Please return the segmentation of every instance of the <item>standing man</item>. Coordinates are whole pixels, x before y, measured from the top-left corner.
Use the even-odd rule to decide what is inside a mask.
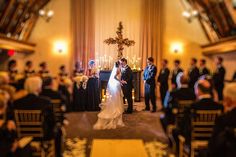
[[[162,67],[160,72],[158,76],[158,82],[160,86],[160,92],[162,105],[164,104],[164,100],[169,87],[168,84],[168,80],[170,72],[169,68],[167,66],[168,62],[165,58],[162,62]]]
[[[205,59],[201,59],[199,65],[200,65],[199,68],[199,75],[201,76],[205,75],[209,75],[210,73],[209,69],[206,67],[206,60]]]
[[[149,102],[151,98],[151,101],[153,108],[151,112],[156,112],[156,103],[155,86],[156,88],[155,78],[157,73],[157,69],[155,65],[154,64],[154,59],[151,57],[150,56],[147,60],[147,67],[145,69],[143,76],[143,78],[145,86],[145,103],[146,107],[145,110],[148,111],[150,110],[150,106]]]
[[[197,67],[197,60],[196,58],[192,58],[190,64],[190,68],[188,72],[189,80],[189,87],[193,89],[194,89],[194,86],[196,82],[197,82],[200,75],[199,74],[199,69]]]
[[[223,61],[223,58],[221,57],[217,57],[216,62],[216,68],[217,66],[216,70],[213,75],[213,80],[214,86],[217,92],[218,96],[218,100],[221,101],[223,100],[223,94],[224,84],[225,74],[226,72],[224,66],[222,65]]]
[[[121,86],[124,96],[127,100],[128,104],[128,108],[126,112],[126,113],[131,114],[133,112],[133,108],[132,91],[133,86],[132,82],[133,78],[133,74],[131,69],[127,64],[127,59],[123,58],[120,61],[122,68],[121,79],[120,84],[121,82]]]
[[[177,88],[177,83],[176,79],[178,74],[181,72],[183,72],[182,68],[180,68],[180,62],[181,64],[180,60],[175,60],[174,63],[174,70],[173,70],[171,79],[172,87],[173,89]]]

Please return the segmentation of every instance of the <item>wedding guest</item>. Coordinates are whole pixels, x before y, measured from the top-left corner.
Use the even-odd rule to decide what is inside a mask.
[[[168,67],[167,68],[168,62],[165,58],[162,62],[162,67],[158,76],[158,83],[160,84],[160,88],[161,100],[163,106],[164,104],[164,100],[169,87],[168,84],[168,82],[170,71]]]
[[[189,86],[190,88],[194,88],[194,86],[198,79],[200,75],[199,74],[199,70],[197,66],[197,60],[196,58],[192,58],[190,64],[190,68],[188,72],[189,78]]]
[[[38,71],[40,77],[43,78],[49,76],[49,74],[50,74],[48,69],[47,64],[46,62],[43,62],[39,64],[40,69],[39,72]]]
[[[155,65],[154,64],[154,59],[151,57],[150,56],[147,60],[147,66],[144,71],[143,77],[145,88],[145,103],[146,107],[145,110],[148,111],[150,110],[150,105],[149,101],[151,100],[152,106],[152,112],[156,112],[156,97],[155,93],[156,83],[155,78],[157,73],[157,69]]]
[[[59,77],[59,78],[64,79],[62,78],[68,77],[68,74],[66,70],[66,66],[65,65],[61,65],[59,68],[59,75],[58,73]]]
[[[10,60],[8,63],[8,70],[10,81],[10,83],[15,83],[16,79],[16,75],[18,74],[17,65],[17,61],[15,60]]]
[[[75,64],[75,65],[73,73],[73,77],[79,76],[80,75],[84,73],[84,71],[82,67],[82,62],[81,64],[78,60]]]
[[[223,65],[223,58],[221,57],[217,57],[216,62],[216,68],[217,66],[216,70],[213,75],[214,88],[216,89],[218,96],[219,101],[222,101],[223,99],[223,93],[224,85],[225,73],[226,73],[225,69]]]
[[[35,74],[35,70],[33,69],[33,65],[32,61],[27,61],[25,64],[25,68],[24,72],[25,78],[32,76]]]
[[[71,80],[72,79],[66,78],[64,79],[63,79],[58,88],[58,91],[64,96],[66,100],[66,104],[67,106],[66,105],[67,112],[70,112],[72,109],[72,96],[73,84]]]
[[[206,60],[205,59],[201,59],[199,65],[199,75],[201,76],[205,75],[209,75],[210,73],[209,69],[206,67]]]
[[[31,150],[29,146],[23,147],[25,148],[20,148],[18,144],[17,138],[16,127],[15,123],[11,120],[8,119],[7,111],[7,107],[8,97],[6,96],[7,94],[1,91],[0,94],[0,156],[3,157],[29,157],[32,155]]]
[[[100,110],[99,106],[100,102],[100,92],[99,87],[98,72],[94,60],[90,60],[88,64],[89,65],[87,74],[89,78],[87,85],[88,99],[88,103],[86,107],[86,110],[91,111],[96,111]]]
[[[0,72],[0,89],[6,91],[7,91],[10,96],[10,100],[12,100],[13,102],[14,98],[16,92],[16,89],[11,85],[10,84],[10,80],[9,76],[7,72],[2,72],[4,71]]]
[[[183,72],[183,70],[184,69],[180,68],[180,64],[181,64],[180,60],[175,60],[174,63],[174,70],[172,71],[172,75],[171,79],[172,87],[173,89],[177,88],[177,84],[176,79],[177,75],[181,72]]]
[[[40,77],[34,76],[35,77],[30,77],[26,79],[25,85],[25,89],[28,93],[29,94],[24,97],[15,101],[14,104],[14,109],[33,110],[41,110],[44,116],[43,129],[44,127],[44,138],[47,140],[54,138],[54,130],[55,122],[52,105],[51,106],[50,99],[49,99],[45,97],[39,96],[40,91],[41,93],[42,87],[42,81]]]
[[[177,81],[177,87],[179,87],[175,89],[170,92],[167,92],[164,104],[164,109],[165,115],[161,117],[161,122],[164,129],[166,130],[167,125],[172,124],[174,124],[175,120],[175,117],[172,111],[174,108],[178,108],[178,101],[185,100],[195,100],[196,98],[194,91],[192,88],[189,88],[189,83],[188,85],[189,80],[188,76],[183,74],[182,72],[178,74],[176,79]]]
[[[212,136],[209,142],[208,149],[209,147],[209,152],[208,156],[211,157],[231,157],[236,156],[236,149],[235,151],[236,145],[236,129],[235,131],[236,125],[236,83],[231,83],[225,87],[224,92],[224,107],[225,113],[217,118],[215,122],[215,126],[214,127]]]

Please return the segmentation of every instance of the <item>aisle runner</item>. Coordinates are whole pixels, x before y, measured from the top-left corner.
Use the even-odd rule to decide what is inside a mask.
[[[103,139],[94,139],[92,144],[91,157],[148,157],[142,140],[117,140],[111,139],[113,140]]]

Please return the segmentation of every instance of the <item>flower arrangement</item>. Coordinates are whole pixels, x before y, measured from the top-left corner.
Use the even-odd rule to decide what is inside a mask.
[[[88,77],[85,75],[79,75],[75,77],[74,80],[76,83],[78,88],[82,88],[81,87],[84,89],[88,88],[87,87]]]

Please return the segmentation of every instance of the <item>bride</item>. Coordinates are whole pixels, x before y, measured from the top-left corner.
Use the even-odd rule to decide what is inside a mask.
[[[120,83],[121,73],[121,69],[119,61],[117,61],[114,66],[108,82],[107,89],[106,93],[107,92],[106,96],[107,98],[105,103],[101,104],[101,110],[99,114],[98,115],[98,119],[93,128],[97,130],[106,129],[117,129],[115,128],[124,126],[123,120],[122,119],[122,115],[124,111],[123,98],[123,96]]]

